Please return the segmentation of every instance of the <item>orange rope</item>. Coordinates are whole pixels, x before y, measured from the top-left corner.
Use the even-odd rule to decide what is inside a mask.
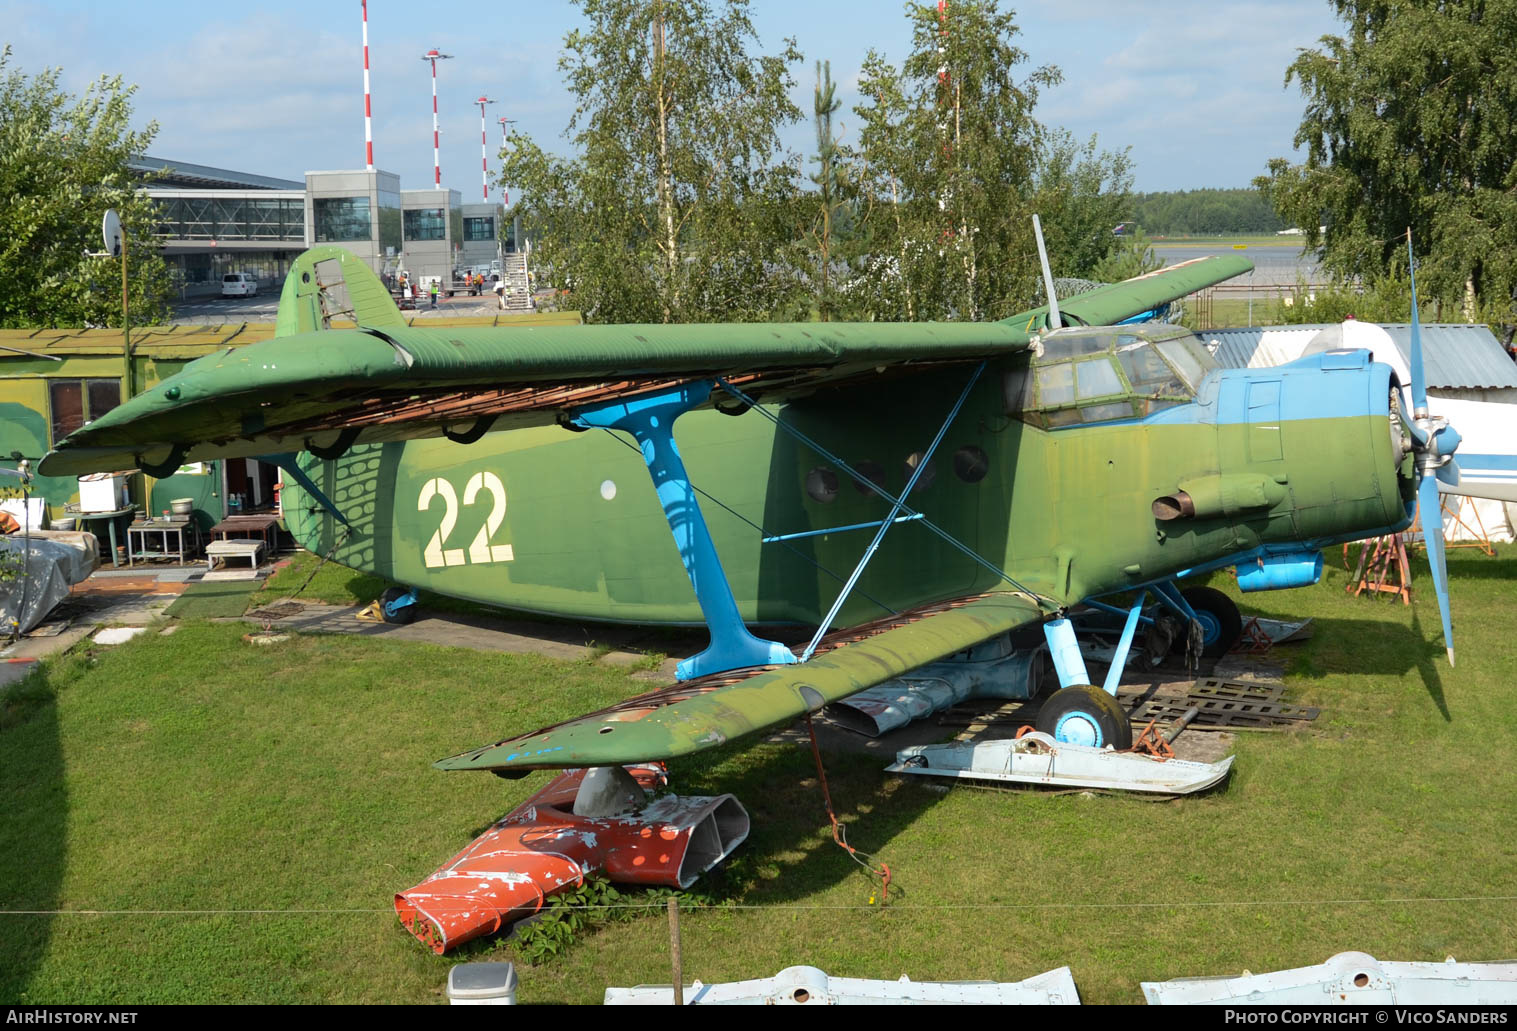
[[[892,877],[889,865],[882,862],[877,867],[872,866],[873,857],[856,849],[846,841],[846,827],[841,824],[835,813],[832,800],[811,717],[808,712],[806,719],[814,759],[826,809],[832,828],[832,836],[835,843],[849,854],[864,869],[881,880],[880,902],[887,903]]]

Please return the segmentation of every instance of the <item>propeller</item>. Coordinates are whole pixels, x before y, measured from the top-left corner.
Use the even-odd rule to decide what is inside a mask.
[[[1461,442],[1460,434],[1443,418],[1430,416],[1427,402],[1426,383],[1415,283],[1415,267],[1410,230],[1407,232],[1407,242],[1411,283],[1411,325],[1410,364],[1412,400],[1412,417],[1406,423],[1412,438],[1419,478],[1418,499],[1424,537],[1441,615],[1445,643],[1451,668],[1455,661],[1448,587],[1439,481],[1455,486],[1459,483],[1459,467],[1452,457]]]

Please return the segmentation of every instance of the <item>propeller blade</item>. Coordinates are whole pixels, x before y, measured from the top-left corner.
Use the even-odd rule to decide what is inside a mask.
[[[1412,251],[1412,244],[1410,230],[1408,230],[1407,243],[1411,284],[1411,327],[1410,360],[1411,385],[1414,417],[1421,417],[1426,414],[1428,406],[1415,281],[1415,261]]]
[[[1461,472],[1457,462],[1452,460],[1437,469],[1435,475],[1437,480],[1451,487],[1459,487],[1461,478]]]
[[[1437,479],[1430,476],[1423,476],[1418,489],[1421,523],[1441,615],[1446,648],[1451,668],[1454,664],[1454,650],[1452,642],[1452,629],[1448,590],[1441,508]]]

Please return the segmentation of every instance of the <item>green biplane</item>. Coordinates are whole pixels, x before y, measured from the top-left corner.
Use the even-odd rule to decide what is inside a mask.
[[[1176,579],[1236,564],[1245,589],[1299,586],[1320,576],[1322,547],[1408,526],[1420,476],[1447,461],[1453,439],[1403,417],[1392,372],[1360,352],[1331,352],[1271,370],[1220,370],[1196,335],[1169,325],[1113,325],[1250,268],[1242,258],[1206,258],[1064,300],[1060,329],[1042,308],[996,323],[547,326],[489,329],[407,327],[373,274],[345,252],[328,246],[303,255],[284,286],[276,339],[208,356],[66,438],[41,464],[48,475],[137,467],[159,476],[191,460],[262,455],[288,470],[283,506],[289,529],[305,548],[409,585],[385,595],[386,619],[407,620],[418,587],[488,604],[582,619],[709,626],[711,647],[681,663],[678,684],[593,715],[459,754],[436,765],[513,775],[533,769],[605,766],[680,756],[790,721],[873,685],[1020,628],[1045,626],[1062,686],[1040,712],[1039,728],[1069,742],[1126,747],[1132,732],[1122,709],[1067,656],[1070,607],[1132,592],[1118,672],[1146,596],[1170,608],[1211,648],[1224,643],[1237,617],[1176,588]],[[818,628],[801,651],[760,636],[769,623]],[[332,304],[349,306],[359,329],[328,330]]]

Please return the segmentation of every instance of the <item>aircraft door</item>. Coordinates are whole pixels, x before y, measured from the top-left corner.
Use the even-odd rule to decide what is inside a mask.
[[[1247,449],[1249,462],[1262,462],[1279,461],[1283,459],[1280,424],[1281,418],[1281,382],[1277,380],[1250,381],[1247,388],[1248,424]]]

